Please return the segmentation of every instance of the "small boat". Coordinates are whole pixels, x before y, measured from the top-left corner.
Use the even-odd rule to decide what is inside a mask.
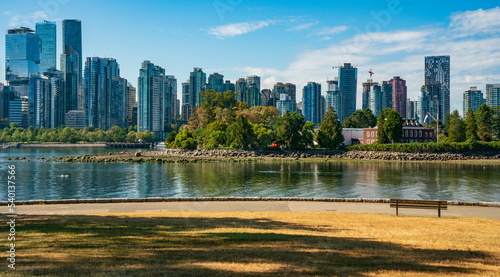
[[[69,175],[61,175],[58,177],[63,178],[70,178],[71,176],[71,174],[67,174]]]

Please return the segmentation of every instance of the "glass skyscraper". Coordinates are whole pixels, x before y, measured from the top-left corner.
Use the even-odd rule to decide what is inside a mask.
[[[15,29],[10,29],[6,35],[6,53],[5,57],[6,79],[11,87],[12,85],[19,96],[28,97],[29,93],[29,78],[31,74],[39,74],[40,52],[40,40],[33,30],[22,27]]]
[[[500,84],[487,84],[486,87],[486,97],[487,105],[491,107],[500,107]]]
[[[224,76],[218,73],[212,73],[214,74],[210,74],[208,78],[208,88],[220,93],[224,92]]]
[[[194,107],[199,108],[201,104],[201,92],[206,83],[206,75],[201,68],[196,68],[192,69],[194,71],[190,73],[190,78],[189,83],[190,81],[189,91],[192,97],[192,101],[195,101],[191,103],[190,104]]]
[[[139,105],[138,106],[138,130],[143,131],[148,130],[154,132],[164,132],[164,125],[163,100],[165,85],[165,70],[159,66],[155,65],[149,61],[143,61],[138,80]]]
[[[388,83],[392,85],[392,105],[393,103],[392,109],[400,113],[400,115],[404,118],[406,117],[407,113],[407,90],[406,81],[402,79],[398,76],[392,78]],[[378,116],[377,112],[375,115]]]
[[[450,112],[450,56],[429,56],[425,58],[425,85],[436,85],[440,87],[440,92],[438,100],[439,104],[439,117],[441,122],[445,123],[446,117]]]
[[[36,23],[36,34],[40,39],[41,42],[40,47],[40,60],[39,71],[42,75],[50,70],[48,69],[56,69],[56,23],[52,22],[45,21],[43,22]]]
[[[325,112],[330,108],[328,107],[333,107],[334,112],[338,115],[341,113],[341,94],[339,90],[338,83],[338,78],[333,79],[335,80],[331,80],[327,81],[327,92],[326,99]]]
[[[474,113],[479,107],[485,103],[486,103],[486,101],[483,96],[483,93],[475,87],[471,87],[470,89],[464,92],[463,97],[463,114],[464,118],[466,116],[469,109],[472,109]]]
[[[63,20],[62,27],[62,32],[63,50],[61,56],[61,70],[65,73],[66,89],[66,103],[65,112],[78,109],[79,104],[78,101],[78,93],[80,86],[82,86],[83,61],[82,52],[82,43],[81,20]],[[85,99],[87,104],[88,99]]]
[[[321,117],[322,113],[321,108],[321,84],[313,82],[309,82],[303,89],[303,98],[302,105],[303,115],[305,116],[306,120],[311,122],[317,124],[321,123],[322,118]]]
[[[342,96],[342,112],[339,116],[339,120],[342,122],[348,117],[352,115],[356,110],[356,102],[357,80],[357,68],[353,67],[350,63],[344,63],[339,69],[339,88],[341,92]]]

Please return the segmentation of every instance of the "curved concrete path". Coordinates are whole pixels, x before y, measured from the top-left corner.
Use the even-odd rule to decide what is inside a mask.
[[[193,202],[153,202],[131,203],[103,203],[69,204],[29,205],[22,205],[16,206],[16,213],[28,215],[71,215],[84,214],[117,213],[158,212],[203,211],[247,211],[262,212],[266,211],[285,212],[347,212],[395,215],[395,209],[389,207],[389,203],[360,203],[338,202],[310,202],[288,201],[197,201]],[[474,217],[483,218],[500,219],[500,207],[455,206],[453,205],[448,205],[448,210],[442,211],[442,217]],[[437,210],[407,209],[400,209],[398,213],[402,216],[420,216],[437,217]]]

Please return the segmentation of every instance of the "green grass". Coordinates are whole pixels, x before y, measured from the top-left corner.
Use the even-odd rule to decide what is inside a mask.
[[[172,212],[167,213],[110,214],[94,215],[44,216],[26,216],[18,217],[16,244],[17,270],[8,274],[15,276],[63,276],[67,275],[112,276],[377,276],[495,276],[500,270],[500,221],[487,219],[404,217],[348,213],[209,212]],[[1,238],[2,245],[7,245],[6,238]],[[2,257],[7,258],[4,250]]]

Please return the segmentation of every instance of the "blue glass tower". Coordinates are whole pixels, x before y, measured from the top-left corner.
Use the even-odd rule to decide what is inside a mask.
[[[63,34],[62,38],[63,40],[63,52],[61,55],[61,70],[65,73],[66,89],[66,103],[65,112],[78,109],[78,92],[79,88],[82,84],[82,75],[83,69],[82,65],[83,61],[82,52],[82,45],[81,20],[63,20],[62,30]]]
[[[341,102],[342,107],[341,110],[342,112],[339,116],[340,121],[342,122],[348,117],[352,115],[356,110],[356,102],[357,72],[357,68],[353,67],[350,63],[344,63],[339,69],[339,88],[341,92],[342,98]]]
[[[41,42],[40,47],[40,60],[39,71],[42,75],[50,70],[48,69],[56,69],[56,24],[53,22],[44,21],[36,24],[36,34],[40,39]]]
[[[40,40],[33,30],[22,27],[21,28],[8,30],[6,37],[6,66],[6,79],[16,92],[18,96],[24,97],[28,97],[29,93],[29,77],[33,74],[39,74],[40,52]]]
[[[309,82],[303,89],[303,105],[302,103],[303,114],[307,120],[317,124],[321,123],[322,118],[321,117],[322,112],[321,111],[321,85],[314,82]]]
[[[139,73],[138,84],[139,97],[138,116],[138,130],[143,131],[148,130],[154,132],[164,132],[163,103],[163,99],[165,87],[165,70],[159,66],[155,65],[149,61],[144,61]]]

